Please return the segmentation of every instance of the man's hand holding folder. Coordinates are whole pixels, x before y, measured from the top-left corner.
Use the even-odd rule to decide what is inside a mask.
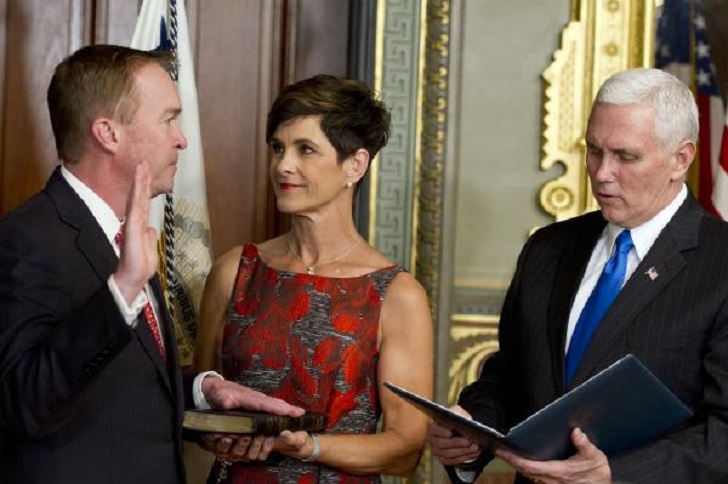
[[[610,476],[607,456],[644,445],[682,425],[693,414],[656,376],[633,355],[627,355],[513,427],[505,434],[471,418],[467,411],[457,406],[448,408],[386,381],[385,386],[427,415],[435,422],[430,427],[430,436],[434,455],[445,465],[454,465],[464,468],[474,459],[481,464],[495,455],[501,457],[527,476],[577,476],[589,469],[593,471],[604,466],[604,472],[588,473],[606,479]]]

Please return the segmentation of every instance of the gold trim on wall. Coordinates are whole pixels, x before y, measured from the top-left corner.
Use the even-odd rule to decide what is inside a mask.
[[[443,197],[444,185],[446,130],[448,99],[450,2],[446,0],[428,0],[426,10],[425,61],[423,65],[423,71],[421,123],[421,156],[419,176],[420,188],[418,195],[418,220],[416,269],[419,281],[423,284],[431,302],[433,315],[437,315],[440,275]]]
[[[382,85],[384,46],[385,37],[384,33],[386,14],[386,0],[377,0],[376,29],[374,73],[373,87],[375,91],[381,93]],[[376,234],[377,212],[376,207],[378,195],[378,187],[379,155],[369,162],[371,167],[369,171],[370,180],[369,191],[369,226],[368,241],[372,246],[376,246]]]
[[[545,85],[544,96],[543,139],[541,169],[548,170],[558,163],[565,169],[563,174],[545,183],[541,189],[539,198],[541,207],[558,221],[598,208],[591,194],[584,164],[585,144],[583,139],[591,103],[601,83],[613,73],[627,68],[652,66],[654,51],[654,0],[571,0],[571,20],[562,32],[561,46],[554,54],[552,63],[542,74]]]
[[[415,161],[415,174],[414,201],[413,208],[414,212],[412,220],[412,234],[418,234],[419,227],[421,182],[420,175],[422,168],[422,144],[423,122],[423,103],[425,88],[425,76],[426,42],[428,29],[427,26],[427,6],[428,0],[420,0],[420,18],[419,57],[418,64],[420,67],[418,76],[417,101],[415,128],[416,132]],[[412,275],[417,277],[418,241],[418,236],[412,238],[412,245],[410,255],[410,264]]]
[[[450,332],[451,342],[454,354],[449,371],[450,382],[448,392],[448,403],[452,405],[456,403],[460,390],[469,383],[476,380],[483,362],[487,357],[498,348],[497,331],[499,320],[498,316],[459,314],[453,314]]]

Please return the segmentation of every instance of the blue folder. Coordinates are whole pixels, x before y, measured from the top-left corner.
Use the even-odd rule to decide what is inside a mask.
[[[675,429],[686,422],[693,413],[653,374],[632,354],[624,357],[512,428],[505,434],[473,420],[464,417],[443,406],[389,382],[384,382],[385,386],[442,425],[451,428],[460,434],[479,444],[486,450],[492,452],[499,446],[505,446],[526,457],[537,460],[561,460],[569,457],[575,452],[571,440],[571,430],[576,427],[581,428],[598,448],[608,455],[646,444]]]

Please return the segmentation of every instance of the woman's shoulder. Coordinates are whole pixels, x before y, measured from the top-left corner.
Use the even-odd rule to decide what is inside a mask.
[[[235,276],[240,268],[243,258],[251,260],[258,258],[258,250],[256,245],[249,243],[233,246],[222,255],[216,259],[207,278],[227,286],[230,281],[234,280]]]
[[[398,333],[404,337],[413,332],[430,331],[431,325],[431,313],[426,291],[422,285],[418,282],[412,274],[406,271],[399,271],[392,280],[383,300],[381,317],[382,331],[382,337],[391,337]]]
[[[260,243],[254,244],[246,244],[246,249],[251,248],[250,250],[255,250],[261,257],[272,256],[278,256],[282,253],[285,253],[287,249],[286,240],[286,236],[280,236],[270,239],[268,239]]]
[[[247,243],[234,246],[227,251],[215,261],[215,266],[222,266],[226,267],[231,266],[237,267],[239,264],[242,257],[250,259],[259,258],[270,251],[271,242],[276,239],[271,239],[260,244]]]
[[[225,252],[224,254],[217,258],[213,266],[213,271],[216,267],[221,270],[224,267],[234,266],[237,267],[244,250],[248,251],[250,243],[243,245],[238,245],[234,246]]]
[[[423,304],[427,305],[427,298],[424,289],[414,276],[403,267],[392,261],[375,249],[369,246],[370,253],[366,255],[367,262],[371,269],[370,273],[375,278],[379,276],[386,278],[389,282],[386,286],[386,292],[384,295],[384,301],[389,304],[401,305],[402,304],[409,307],[412,305],[418,306]]]
[[[215,260],[207,277],[207,285],[211,284],[216,285],[221,284],[225,285],[225,281],[232,280],[234,277],[238,267],[240,258],[243,250],[243,245],[233,247]]]
[[[400,266],[395,265],[388,268],[395,274],[387,292],[387,297],[392,302],[408,304],[419,304],[427,302],[427,298],[426,293],[423,287],[412,274]]]

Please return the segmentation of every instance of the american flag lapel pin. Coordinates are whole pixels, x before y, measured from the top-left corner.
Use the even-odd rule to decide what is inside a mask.
[[[650,279],[652,281],[654,281],[659,275],[657,271],[654,266],[652,266],[643,274],[647,275]]]

